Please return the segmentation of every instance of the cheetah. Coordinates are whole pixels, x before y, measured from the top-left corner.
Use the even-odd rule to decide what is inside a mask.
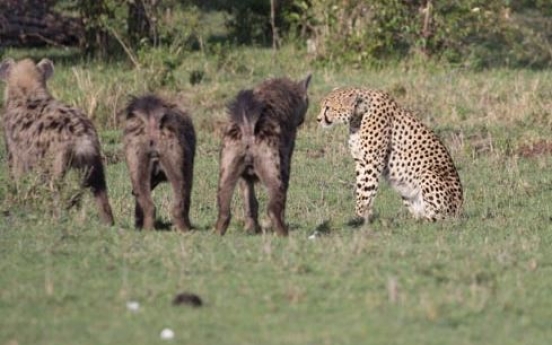
[[[316,121],[325,129],[337,123],[349,124],[349,148],[355,162],[356,178],[356,214],[366,222],[371,221],[373,202],[382,175],[396,191],[401,194],[403,203],[415,219],[425,219],[433,221],[458,216],[461,212],[463,201],[463,190],[456,168],[448,151],[439,138],[410,112],[401,107],[389,94],[379,90],[351,87],[346,87],[333,90],[321,100],[321,109]]]

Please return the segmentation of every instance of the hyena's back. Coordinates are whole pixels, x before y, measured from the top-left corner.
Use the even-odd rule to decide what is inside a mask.
[[[30,103],[25,106],[9,109],[5,115],[4,122],[9,149],[18,160],[16,168],[18,173],[23,173],[35,168],[40,164],[45,165],[40,167],[58,173],[70,166],[81,168],[86,168],[91,164],[90,159],[101,159],[100,147],[95,129],[91,121],[78,109],[69,107],[53,99],[46,99]],[[64,165],[56,167],[56,163]]]
[[[258,220],[258,202],[255,194],[254,183],[259,180],[266,188],[268,196],[267,212],[278,235],[287,236],[288,230],[284,220],[284,216],[290,172],[290,164],[298,127],[303,123],[308,106],[308,98],[307,89],[311,78],[309,74],[305,79],[296,82],[286,78],[279,78],[266,80],[252,90],[242,90],[228,108],[229,123],[223,136],[220,154],[220,167],[217,199],[219,212],[216,227],[217,231],[222,235],[226,232],[231,218],[230,206],[235,186],[239,183],[244,200],[246,220],[245,228],[249,231],[260,232]]]
[[[234,142],[236,154],[244,157],[245,164],[250,168],[253,163],[255,152],[255,146],[256,136],[259,137],[259,131],[262,127],[262,123],[258,127],[258,122],[262,114],[263,105],[255,96],[253,90],[242,90],[233,102],[228,105],[228,113],[230,122],[225,136],[227,141],[230,140]],[[253,175],[251,171],[248,174]]]
[[[191,118],[184,108],[163,99],[155,95],[150,94],[139,97],[135,97],[130,101],[125,110],[124,131],[123,138],[125,155],[130,174],[135,202],[135,224],[137,228],[153,229],[155,224],[155,208],[152,197],[151,192],[159,183],[169,181],[173,190],[173,203],[171,211],[174,224],[180,231],[186,231],[192,228],[189,216],[193,178],[193,168],[196,142],[194,126]]]
[[[53,75],[54,69],[53,63],[45,58],[36,64],[29,58],[17,62],[11,58],[0,62],[0,79],[6,84],[4,101],[5,105],[3,117],[4,137],[8,153],[8,162],[12,174],[16,179],[29,170],[42,170],[56,179],[61,178],[70,166],[82,169],[85,173],[83,184],[92,190],[102,219],[105,223],[113,224],[114,220],[108,199],[106,182],[99,141],[93,124],[82,111],[63,104],[52,97],[47,88],[46,81]]]

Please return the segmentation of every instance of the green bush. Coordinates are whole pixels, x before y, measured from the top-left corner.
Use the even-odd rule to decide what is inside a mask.
[[[375,63],[419,55],[436,60],[482,67],[493,65],[506,65],[513,66],[528,65],[541,67],[550,66],[552,62],[551,37],[543,34],[550,32],[552,10],[541,1],[528,1],[510,8],[501,0],[478,1],[418,0],[411,1],[393,0],[374,0],[369,2],[361,0],[342,1],[338,0],[296,0],[294,8],[300,10],[288,14],[287,19],[301,37],[310,40],[311,52],[320,60],[365,63]]]
[[[134,54],[145,47],[156,47],[160,45],[173,45],[176,40],[186,49],[190,49],[194,44],[200,22],[201,13],[196,6],[186,1],[174,0],[153,1],[149,0],[140,1],[122,0],[64,0],[58,2],[57,7],[63,11],[77,13],[80,17],[85,27],[85,35],[81,49],[86,53],[95,55],[104,58],[123,53]]]
[[[330,62],[364,64],[380,64],[412,57],[482,68],[490,66],[527,66],[540,68],[552,66],[552,7],[549,0],[523,0],[517,1],[491,0],[466,0],[462,1],[438,0],[273,0],[276,6],[275,23],[281,41],[308,41],[309,51],[319,63]],[[136,2],[129,0],[60,0],[58,5],[80,15],[86,27],[85,51],[104,57],[123,51],[128,55],[145,55],[140,50],[164,46],[174,47],[176,41],[181,49],[188,50],[200,48],[204,51],[213,51],[206,45],[224,39],[226,44],[251,44],[270,45],[273,39],[270,0],[171,0],[156,1],[146,0],[140,2],[147,10],[136,11]],[[220,24],[207,19],[215,12],[225,19],[225,30],[213,36],[213,28]]]

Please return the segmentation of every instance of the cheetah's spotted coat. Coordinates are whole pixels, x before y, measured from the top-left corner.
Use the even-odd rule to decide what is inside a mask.
[[[460,180],[450,154],[436,135],[409,112],[401,107],[386,93],[381,91],[361,88],[349,87],[333,90],[321,102],[321,112],[316,119],[323,128],[338,123],[349,124],[349,147],[356,164],[356,213],[366,221],[370,219],[373,201],[377,193],[380,177],[384,176],[401,195],[404,203],[414,217],[435,220],[457,215],[461,212],[463,201],[463,194]]]

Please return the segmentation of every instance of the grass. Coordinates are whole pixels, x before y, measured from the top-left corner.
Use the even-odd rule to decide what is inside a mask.
[[[59,219],[51,217],[52,203],[47,190],[31,178],[23,183],[18,194],[7,174],[5,151],[1,151],[0,190],[0,344],[164,344],[158,335],[164,327],[175,330],[175,344],[544,344],[551,338],[552,282],[552,157],[549,151],[530,150],[536,142],[550,146],[552,71],[494,70],[480,72],[404,64],[379,70],[350,70],[342,66],[312,66],[302,52],[287,46],[275,56],[262,48],[226,52],[227,58],[191,54],[174,72],[174,82],[164,87],[154,85],[155,65],[136,71],[121,63],[106,65],[84,61],[66,61],[58,64],[50,86],[55,96],[90,111],[101,133],[103,147],[110,163],[107,168],[111,200],[117,223],[113,228],[100,225],[91,197],[85,198],[83,208],[63,211]],[[354,215],[353,164],[346,145],[346,127],[321,132],[314,121],[322,95],[340,85],[363,85],[389,90],[404,105],[419,112],[421,119],[437,131],[451,150],[465,188],[465,213],[461,219],[433,224],[413,221],[402,207],[399,196],[383,184],[375,202],[377,218],[367,229],[349,224]],[[313,70],[309,116],[299,135],[293,162],[287,216],[292,232],[287,240],[270,235],[254,236],[244,234],[241,200],[236,200],[234,218],[227,235],[221,238],[211,232],[216,216],[216,190],[218,166],[217,122],[224,119],[224,105],[240,88],[248,87],[269,76],[286,74],[298,79]],[[146,92],[150,87],[188,102],[199,135],[191,216],[198,230],[186,235],[166,231],[142,232],[132,229],[132,198],[127,170],[122,160],[117,115],[128,94]],[[171,305],[172,298],[182,290],[199,294],[205,303],[201,308]],[[169,220],[170,189],[165,185],[154,192],[160,218]],[[192,70],[203,70],[204,80],[193,86],[187,80]],[[139,312],[127,311],[128,300],[140,302]],[[11,51],[5,55],[48,54],[43,52]],[[323,234],[314,240],[307,239],[316,229]]]

